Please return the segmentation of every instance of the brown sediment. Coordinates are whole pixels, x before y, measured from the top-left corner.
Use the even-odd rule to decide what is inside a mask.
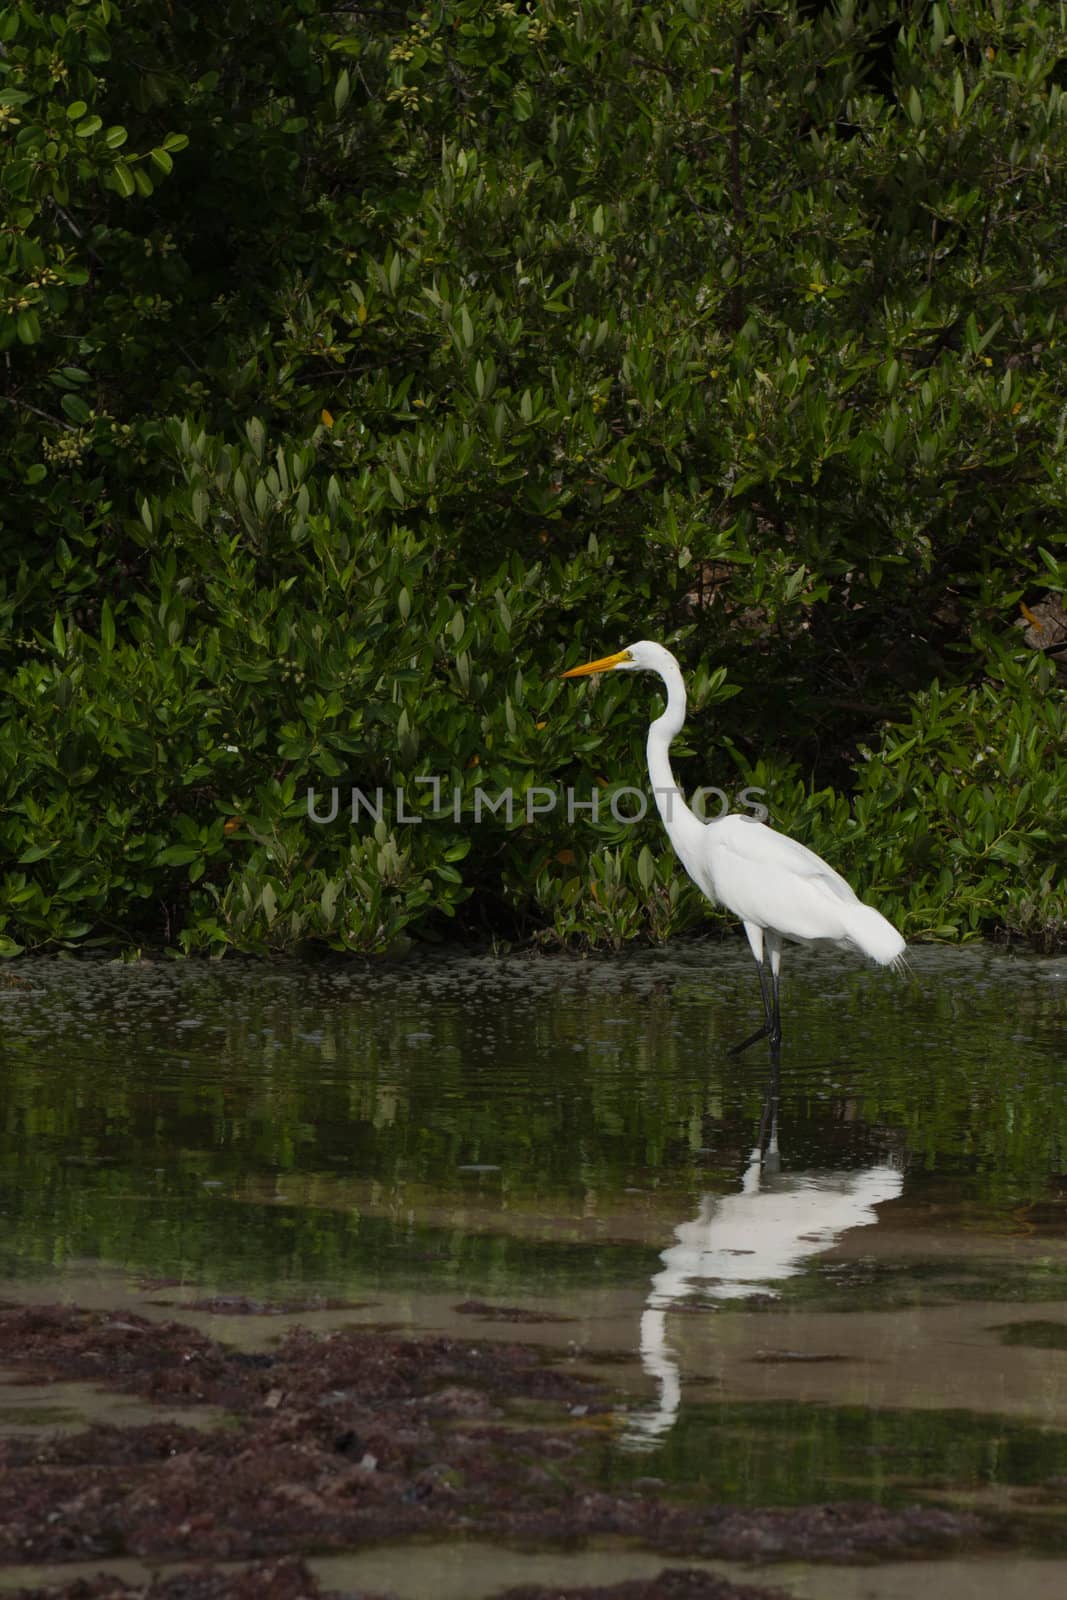
[[[301,1300],[291,1300],[275,1302],[259,1300],[243,1295],[215,1295],[182,1302],[182,1309],[226,1316],[287,1316],[325,1311],[363,1311],[373,1307],[376,1302],[366,1301],[356,1302],[326,1297],[311,1297]],[[145,1302],[158,1307],[168,1307],[175,1302],[155,1299]]]
[[[715,1574],[693,1569],[670,1568],[649,1579],[632,1579],[608,1586],[578,1587],[567,1586],[565,1591],[557,1587],[525,1586],[509,1588],[493,1600],[788,1600],[783,1590],[745,1584],[739,1585]]]
[[[453,1309],[457,1314],[473,1317],[483,1321],[502,1322],[528,1325],[574,1323],[579,1319],[555,1313],[527,1308],[495,1304],[474,1299],[468,1299],[455,1305]]]
[[[81,1586],[47,1592],[93,1599],[134,1594],[158,1600],[203,1600],[249,1594],[280,1600],[320,1593],[293,1557],[414,1538],[498,1540],[553,1547],[591,1539],[620,1538],[679,1559],[848,1561],[944,1551],[980,1542],[988,1524],[972,1513],[916,1506],[898,1511],[860,1502],[758,1510],[662,1498],[653,1483],[606,1490],[598,1480],[593,1440],[611,1426],[611,1398],[601,1385],[555,1365],[530,1346],[440,1337],[409,1339],[351,1328],[320,1336],[296,1327],[269,1353],[242,1354],[183,1324],[67,1307],[32,1307],[0,1313],[0,1364],[37,1386],[76,1378],[175,1408],[225,1407],[234,1422],[208,1431],[173,1420],[128,1427],[97,1425],[75,1435],[24,1435],[0,1441],[0,1564],[25,1565],[132,1556],[151,1561],[270,1562],[271,1578],[248,1590],[248,1573],[181,1574],[141,1588]],[[769,1591],[736,1589],[706,1573],[687,1573],[587,1592],[629,1600],[660,1595],[698,1600]]]

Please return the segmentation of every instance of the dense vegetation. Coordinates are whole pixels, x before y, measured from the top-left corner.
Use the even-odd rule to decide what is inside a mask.
[[[1054,653],[1065,577],[1067,34],[1055,4],[704,4],[697,0],[439,4],[408,11],[378,1],[218,0],[210,7],[23,0],[0,8],[0,623],[1,949],[101,941],[199,951],[296,949],[307,941],[372,952],[447,929],[602,943],[684,929],[706,914],[649,820],[633,827],[611,817],[612,788],[643,783],[643,731],[654,697],[641,679],[561,685],[560,668],[643,636],[669,641],[692,675],[692,718],[676,764],[684,784],[764,788],[773,821],[827,855],[912,938],[1014,931],[1053,944],[1066,928],[1067,711]],[[555,787],[604,795],[599,822],[562,804],[526,820],[527,791]],[[485,812],[476,790],[512,790],[516,811]],[[353,785],[382,811],[349,816]]]

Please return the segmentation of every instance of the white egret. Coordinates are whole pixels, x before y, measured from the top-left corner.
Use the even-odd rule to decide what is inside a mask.
[[[712,822],[699,818],[686,803],[670,768],[669,747],[686,720],[686,690],[677,659],[656,642],[640,641],[616,653],[562,673],[565,679],[610,671],[649,671],[660,675],[667,692],[666,711],[649,725],[646,750],[649,775],[660,816],[672,845],[685,870],[710,901],[720,903],[741,919],[758,969],[765,1023],[732,1051],[738,1054],[765,1036],[769,1041],[772,1066],[772,1093],[776,1102],[781,1039],[779,977],[783,940],[804,944],[824,940],[854,947],[881,965],[901,965],[906,942],[881,913],[860,901],[848,883],[812,850],[747,815],[733,813]]]

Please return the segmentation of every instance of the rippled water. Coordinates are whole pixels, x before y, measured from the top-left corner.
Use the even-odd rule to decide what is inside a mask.
[[[610,959],[420,955],[398,966],[20,962],[0,972],[0,1296],[91,1292],[191,1299],[200,1294],[343,1298],[413,1330],[454,1325],[463,1301],[495,1301],[570,1319],[518,1329],[466,1320],[467,1331],[610,1354],[623,1398],[603,1456],[606,1479],[647,1472],[750,1503],[858,1494],[887,1500],[935,1491],[957,1503],[1028,1494],[1067,1474],[1067,960],[990,951],[918,949],[903,979],[836,956],[790,952],[783,985],[784,1041],[779,1171],[751,1160],[767,1065],[759,1045],[735,1060],[727,1047],[754,1027],[760,1004],[753,963],[739,945],[704,942]]]

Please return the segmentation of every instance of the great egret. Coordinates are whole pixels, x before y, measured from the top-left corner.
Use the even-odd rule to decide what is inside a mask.
[[[772,1068],[772,1094],[776,1102],[781,1040],[779,977],[783,940],[805,943],[827,940],[855,947],[881,965],[901,965],[906,942],[880,912],[861,902],[848,883],[819,856],[799,842],[744,814],[730,814],[716,821],[703,821],[689,808],[674,780],[668,749],[685,722],[686,690],[677,659],[664,647],[652,641],[639,641],[616,653],[562,673],[565,679],[610,671],[649,671],[659,675],[667,690],[666,711],[649,725],[646,750],[649,775],[659,812],[672,846],[690,877],[711,901],[721,903],[741,919],[758,969],[765,1023],[733,1050],[736,1055],[764,1037],[769,1039]]]

